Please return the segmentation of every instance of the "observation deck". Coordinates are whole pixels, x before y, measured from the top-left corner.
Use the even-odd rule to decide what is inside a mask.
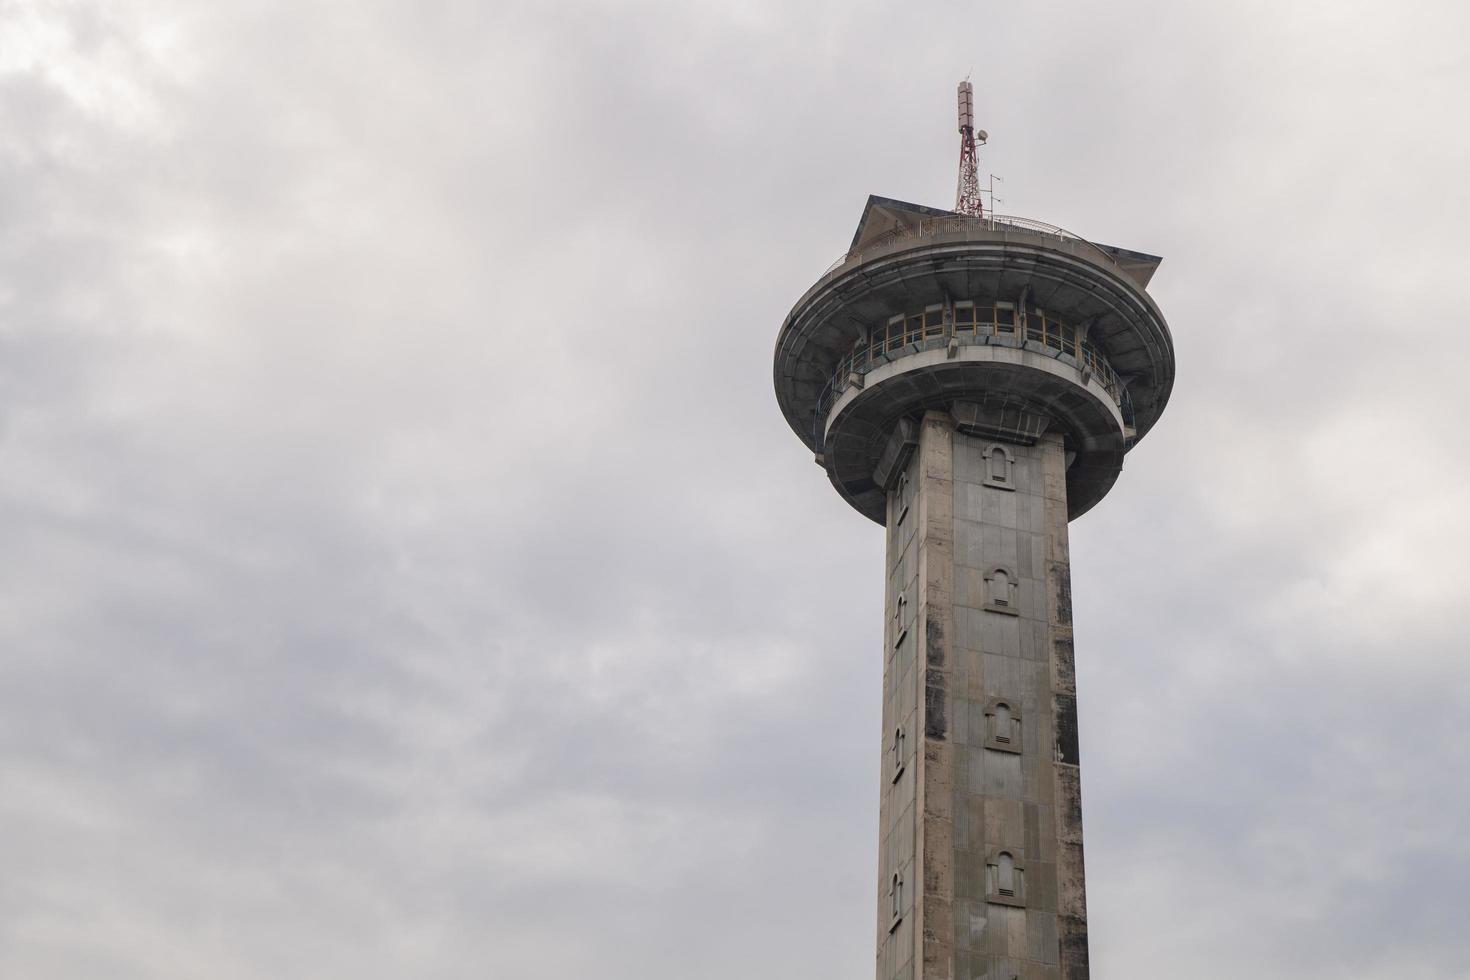
[[[1120,472],[1124,455],[1158,420],[1174,382],[1174,353],[1167,323],[1145,290],[1159,257],[1092,243],[1050,224],[1014,217],[976,217],[870,196],[850,249],[798,300],[778,334],[774,370],[777,398],[790,425],[814,453],[839,491],[858,511],[883,524],[887,484],[906,452],[905,420],[916,421],[929,408],[948,409],[967,430],[1011,442],[1034,442],[1044,431],[1062,432],[1067,453],[1068,517],[1078,517],[1105,496]]]

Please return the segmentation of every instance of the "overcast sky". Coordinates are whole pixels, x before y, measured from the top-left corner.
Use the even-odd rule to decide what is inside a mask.
[[[1072,525],[1092,959],[1097,980],[1461,980],[1470,974],[1470,657],[1466,267],[1470,264],[1470,9],[1460,2],[1306,3],[452,2],[0,2],[0,976],[19,979],[850,980],[872,976],[880,746],[882,532],[842,503],[776,410],[769,361],[782,316],[847,245],[868,193],[950,207],[955,183],[954,84],[973,71],[983,173],[1001,176],[999,209],[1165,258],[1150,288],[1173,328],[1179,365],[1172,403],[1104,503]]]

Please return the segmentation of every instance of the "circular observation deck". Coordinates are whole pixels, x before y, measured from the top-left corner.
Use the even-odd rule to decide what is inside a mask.
[[[930,215],[871,238],[838,261],[797,303],[784,322],[777,340],[774,369],[777,398],[788,422],[824,465],[834,485],[856,509],[880,524],[885,520],[886,487],[880,484],[880,461],[899,422],[935,408],[984,416],[1010,433],[999,437],[1033,442],[1041,430],[1062,433],[1069,460],[1067,479],[1069,517],[1081,515],[1105,496],[1121,470],[1124,454],[1155,424],[1168,399],[1174,376],[1173,344],[1164,318],[1143,289],[1157,258],[1093,245],[1058,228],[1023,219],[966,217],[920,209]]]

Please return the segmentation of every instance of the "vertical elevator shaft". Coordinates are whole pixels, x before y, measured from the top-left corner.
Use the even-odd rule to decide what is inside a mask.
[[[928,411],[917,431],[917,446],[887,488],[887,611],[883,704],[884,758],[880,820],[877,980],[1087,980],[1088,963],[1067,520],[1066,460],[1061,435],[1043,433],[1029,444],[1001,440],[962,425],[948,412]]]

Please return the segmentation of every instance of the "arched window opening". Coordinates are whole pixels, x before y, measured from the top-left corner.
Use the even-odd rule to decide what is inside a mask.
[[[992,903],[1014,907],[1026,907],[1023,853],[1019,858],[1013,849],[1007,847],[992,851],[988,859],[987,878],[987,900]]]
[[[896,872],[892,876],[890,888],[891,910],[891,917],[896,920],[901,916],[903,905],[903,880],[900,873]]]
[[[996,446],[991,452],[991,466],[989,466],[989,474],[992,480],[999,480],[1003,484],[1009,475],[1005,470],[1005,449]]]
[[[992,575],[990,582],[990,603],[999,606],[1010,606],[1010,581],[1007,571],[998,568]]]
[[[1011,854],[1007,852],[1001,852],[998,859],[997,872],[997,891],[1001,896],[1014,897],[1016,893],[1015,868],[1015,863]]]
[[[1007,569],[997,566],[985,573],[983,594],[984,606],[988,611],[1001,613],[1012,616],[1020,616],[1019,583],[1015,576]]]
[[[987,458],[987,479],[999,483],[1009,483],[1009,461],[1005,450],[999,446],[994,446],[989,450]]]
[[[1023,754],[1021,732],[1022,712],[1010,699],[997,698],[990,701],[985,710],[986,718],[985,745],[987,749],[1016,754]]]
[[[1009,706],[1003,702],[996,705],[994,718],[995,730],[995,738],[997,742],[1008,743],[1012,741],[1011,733],[1012,725],[1011,712]]]

